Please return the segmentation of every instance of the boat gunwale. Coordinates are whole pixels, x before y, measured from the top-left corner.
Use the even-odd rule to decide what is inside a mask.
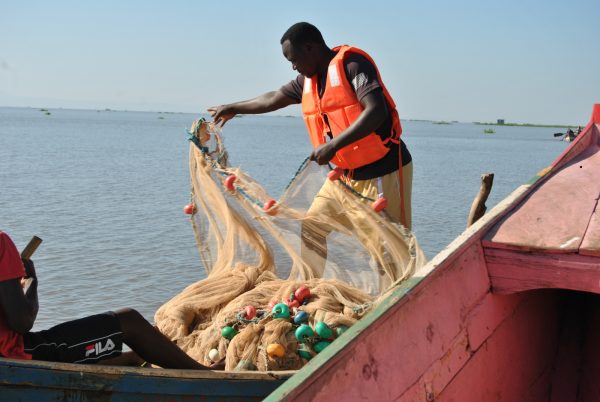
[[[256,380],[275,381],[288,378],[296,372],[292,370],[284,371],[268,371],[264,372],[254,371],[233,371],[211,370],[173,369],[122,366],[96,365],[39,361],[33,360],[12,359],[0,357],[0,367],[15,368],[50,370],[54,372],[76,373],[94,375],[122,377],[127,375],[131,376],[150,377],[170,378],[174,379],[219,380],[225,379],[229,380],[252,381]],[[0,379],[0,385],[4,382]]]

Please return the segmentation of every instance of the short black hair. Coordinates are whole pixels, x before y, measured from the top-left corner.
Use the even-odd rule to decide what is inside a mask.
[[[287,40],[289,40],[293,47],[307,43],[315,43],[320,44],[325,46],[326,45],[321,33],[315,26],[309,23],[305,22],[298,22],[290,27],[283,35],[280,40],[280,44],[282,44]]]

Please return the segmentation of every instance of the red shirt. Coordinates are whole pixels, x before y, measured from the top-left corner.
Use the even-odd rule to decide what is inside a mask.
[[[4,281],[12,279],[20,278],[25,276],[25,270],[18,251],[11,238],[5,233],[0,231],[0,281]],[[0,305],[0,356],[19,359],[31,359],[31,355],[25,353],[22,335],[9,328],[5,316],[4,311],[11,307]]]

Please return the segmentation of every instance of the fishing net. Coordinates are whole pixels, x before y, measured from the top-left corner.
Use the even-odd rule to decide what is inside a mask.
[[[275,200],[251,177],[239,169],[229,167],[219,128],[201,119],[194,122],[190,131],[190,167],[192,202],[188,205],[200,257],[209,276],[189,286],[158,309],[154,317],[157,327],[193,358],[206,365],[225,358],[225,370],[283,370],[298,369],[370,310],[385,293],[407,279],[426,261],[412,233],[386,216],[385,210],[376,213],[372,205],[376,199],[368,199],[355,192],[338,172],[305,159],[279,200]],[[307,212],[322,186],[329,186],[329,195],[337,200],[339,210],[322,213]]]

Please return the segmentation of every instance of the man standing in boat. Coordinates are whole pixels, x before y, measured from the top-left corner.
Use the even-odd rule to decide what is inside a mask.
[[[9,236],[0,230],[0,357],[73,363],[123,365],[135,365],[145,361],[166,368],[191,369],[209,369],[190,357],[148,322],[135,310],[127,309],[95,315],[63,323],[44,331],[31,332],[38,310],[37,277],[33,262],[28,259],[22,261],[17,249]],[[122,343],[127,344],[134,351],[122,353]]]
[[[326,44],[319,30],[309,23],[301,22],[293,25],[285,32],[280,41],[284,56],[299,74],[294,80],[278,89],[249,100],[208,108],[214,122],[222,126],[237,114],[260,114],[280,109],[289,105],[301,103],[303,115],[314,150],[310,158],[320,165],[331,163],[343,170],[345,183],[364,197],[375,200],[381,192],[388,202],[386,210],[392,220],[411,229],[412,158],[400,136],[402,131],[395,103],[383,83],[376,65],[369,55],[360,49],[346,45],[330,48]],[[326,237],[330,231],[307,220],[302,229],[302,255],[319,277],[323,273],[327,253]],[[331,216],[344,210],[342,202],[333,195],[332,183],[327,179],[308,211],[308,217],[323,214]]]

